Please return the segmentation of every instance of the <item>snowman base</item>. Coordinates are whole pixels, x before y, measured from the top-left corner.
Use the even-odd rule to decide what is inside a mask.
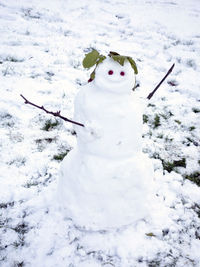
[[[138,152],[135,156],[118,160],[114,160],[88,154],[83,154],[78,148],[74,148],[65,158],[62,163],[60,173],[59,188],[58,192],[63,211],[65,217],[71,218],[76,226],[85,230],[107,230],[115,228],[119,228],[136,222],[146,218],[150,213],[151,208],[149,205],[149,201],[153,194],[153,172],[151,162],[145,154]]]

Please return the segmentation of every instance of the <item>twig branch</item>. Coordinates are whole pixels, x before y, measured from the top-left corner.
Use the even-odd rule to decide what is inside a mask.
[[[44,111],[49,114],[54,115],[52,116],[58,117],[64,120],[65,121],[78,125],[84,127],[84,124],[71,120],[65,117],[60,114],[60,111],[55,112],[49,111],[48,110],[43,107],[45,106],[39,106],[33,103],[28,100],[21,94],[19,95],[24,99],[25,103],[25,104],[29,104],[35,107]]]
[[[164,81],[172,71],[175,65],[176,64],[173,64],[170,69],[169,69],[167,73],[157,86],[155,88],[147,97],[148,100],[150,100],[154,94]]]

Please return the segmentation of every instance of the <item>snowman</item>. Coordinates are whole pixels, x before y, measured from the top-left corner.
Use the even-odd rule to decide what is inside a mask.
[[[146,219],[150,215],[151,209],[149,203],[152,203],[154,182],[153,179],[154,175],[152,165],[149,159],[142,151],[142,125],[143,105],[138,94],[132,90],[135,84],[135,74],[137,74],[137,68],[133,59],[129,57],[121,56],[113,51],[106,57],[102,56],[95,50],[86,55],[83,64],[87,68],[96,65],[88,84],[81,88],[75,99],[74,108],[74,120],[84,123],[84,127],[75,126],[75,130],[77,134],[77,143],[73,150],[65,157],[61,165],[58,193],[61,207],[65,217],[73,220],[74,224],[82,229],[89,230],[107,230],[121,227],[136,223],[140,220]]]

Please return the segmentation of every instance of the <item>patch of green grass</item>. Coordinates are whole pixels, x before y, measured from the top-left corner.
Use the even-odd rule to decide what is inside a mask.
[[[0,203],[0,209],[5,209],[9,207],[13,207],[14,206],[14,202],[9,202],[5,203]]]
[[[18,241],[16,241],[12,244],[15,249],[16,247],[16,249],[20,247],[23,247],[25,244],[25,239],[23,235],[20,235]]]
[[[40,138],[35,140],[35,141],[37,145],[38,151],[40,151],[40,152],[44,150],[48,145],[48,144],[52,144],[50,143],[55,142],[57,138],[56,137],[50,138],[52,137],[48,137],[44,138]]]
[[[54,76],[56,74],[52,73],[54,72],[48,71],[45,73],[50,77]]]
[[[179,120],[175,120],[176,123],[180,125],[181,123],[181,121]]]
[[[189,126],[189,131],[192,131],[197,128],[195,126],[191,126],[190,128]]]
[[[160,114],[165,120],[167,120],[171,117],[175,115],[170,111],[168,111],[168,112]]]
[[[12,165],[13,165],[13,164],[18,167],[23,166],[24,166],[26,162],[26,158],[22,158],[24,157],[20,158],[21,157],[15,159],[14,159],[7,164]]]
[[[144,114],[143,115],[143,123],[147,123],[148,121],[148,115]]]
[[[70,150],[68,150],[66,151],[53,156],[53,159],[58,161],[62,161],[67,154],[68,154]]]
[[[40,144],[44,142],[51,143],[54,141],[55,141],[56,138],[46,138],[42,139],[37,139],[34,141],[38,144]]]
[[[28,182],[24,185],[25,188],[29,188],[33,186],[37,186],[40,184],[38,182],[34,181],[30,182],[32,181]]]
[[[6,57],[5,61],[14,62],[23,62],[24,60],[25,59],[20,59],[13,56],[9,56],[7,57]]]
[[[188,59],[186,62],[186,66],[190,67],[191,68],[196,69],[196,62],[192,59]]]
[[[155,104],[150,103],[149,102],[148,107],[155,107]]]
[[[160,126],[161,125],[160,121],[160,117],[157,113],[154,118],[153,125],[153,127],[154,129]]]
[[[175,160],[171,162],[162,160],[163,169],[168,171],[169,172],[174,171],[176,167],[181,167],[186,168],[186,160],[187,159],[183,158],[179,160]]]
[[[152,158],[163,160],[160,158],[160,156],[158,152],[154,152],[152,155]]]
[[[14,267],[21,267],[25,266],[25,264],[22,260],[22,262],[14,262]]]
[[[148,133],[151,138],[153,135],[153,133],[150,129]]]
[[[21,222],[23,223],[20,223],[14,228],[11,229],[18,233],[21,234],[26,234],[29,230],[28,224],[25,222]]]
[[[193,207],[192,207],[195,212],[197,213],[199,219],[200,217],[200,204],[199,206],[196,202]],[[200,240],[200,235],[199,238]]]
[[[149,262],[148,263],[148,267],[157,267],[161,266],[160,263],[161,265],[161,260],[153,260]]]
[[[194,172],[188,175],[185,175],[184,178],[189,180],[194,183],[198,186],[200,186],[200,172],[196,171],[197,172]]]
[[[165,138],[165,142],[172,142],[173,140],[173,138],[169,138],[167,135]]]
[[[174,166],[173,162],[168,162],[162,161],[163,169],[168,171],[169,172],[173,171],[174,167]]]
[[[161,133],[157,135],[157,139],[158,138],[162,139],[164,137],[163,133]]]
[[[55,128],[59,125],[59,121],[58,120],[54,121],[53,121],[50,119],[46,121],[44,126],[43,126],[42,130],[47,131],[49,131]]]

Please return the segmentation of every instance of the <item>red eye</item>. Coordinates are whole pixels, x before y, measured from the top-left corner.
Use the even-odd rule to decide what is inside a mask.
[[[122,70],[120,73],[121,76],[124,76],[125,74],[124,70],[123,72]]]
[[[109,70],[108,73],[109,75],[113,75],[113,70]]]

